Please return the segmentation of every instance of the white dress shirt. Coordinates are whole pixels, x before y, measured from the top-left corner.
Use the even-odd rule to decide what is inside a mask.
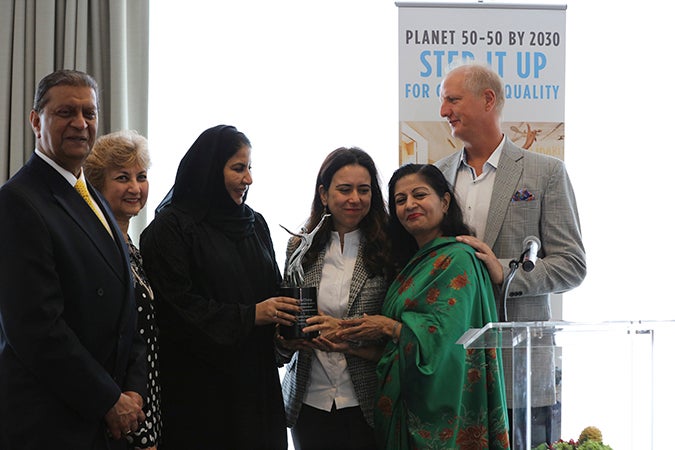
[[[505,140],[505,136],[483,166],[481,175],[477,176],[475,170],[467,163],[465,150],[463,150],[454,188],[454,194],[462,210],[464,221],[474,232],[478,239],[483,241],[490,204],[498,163]]]
[[[325,254],[323,268],[317,296],[318,308],[324,314],[339,318],[345,317],[348,309],[350,286],[362,235],[359,229],[344,235],[344,242],[342,246],[337,232],[333,232]],[[337,409],[355,406],[359,405],[347,367],[345,354],[337,352],[326,352],[315,350],[312,360],[311,375],[305,398],[304,403],[315,408],[330,412],[334,402]]]

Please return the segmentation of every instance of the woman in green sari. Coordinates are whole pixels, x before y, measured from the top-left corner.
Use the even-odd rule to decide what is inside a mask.
[[[367,316],[342,322],[345,328],[339,335],[345,340],[385,336],[389,338],[377,367],[379,384],[375,408],[375,428],[379,446],[384,449],[456,449],[460,450],[509,449],[509,444],[504,383],[499,350],[466,350],[455,342],[468,328],[478,328],[497,319],[495,300],[487,269],[468,245],[457,242],[455,236],[469,234],[460,209],[442,173],[433,165],[406,165],[396,170],[389,184],[389,202],[392,250],[397,275],[386,295],[381,316]]]

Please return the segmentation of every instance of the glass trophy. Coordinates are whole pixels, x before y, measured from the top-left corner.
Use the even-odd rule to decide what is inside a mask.
[[[284,279],[284,283],[280,289],[280,295],[298,299],[300,302],[301,311],[297,316],[297,321],[291,326],[279,325],[279,334],[286,339],[312,339],[319,335],[318,331],[315,332],[305,333],[301,330],[307,326],[306,321],[308,318],[318,314],[317,297],[317,287],[313,286],[303,286],[304,282],[304,270],[302,266],[302,261],[304,256],[310,248],[315,235],[320,229],[324,222],[325,218],[330,216],[330,214],[324,214],[315,228],[310,233],[303,227],[300,233],[294,233],[282,226],[287,232],[299,238],[299,244],[289,258]]]

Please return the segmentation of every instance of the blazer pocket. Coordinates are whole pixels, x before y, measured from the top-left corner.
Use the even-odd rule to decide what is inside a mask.
[[[504,223],[509,225],[510,227],[521,230],[531,226],[534,223],[538,224],[539,222],[541,211],[541,206],[539,198],[531,201],[522,201],[510,202],[506,212]]]

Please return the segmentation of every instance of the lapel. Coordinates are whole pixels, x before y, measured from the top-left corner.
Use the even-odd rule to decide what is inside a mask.
[[[90,194],[101,210],[109,225],[114,239],[110,236],[105,228],[100,226],[100,221],[95,216],[97,237],[94,242],[102,253],[106,252],[111,256],[105,259],[108,264],[121,281],[127,286],[127,296],[124,300],[120,318],[120,329],[126,329],[130,326],[136,328],[135,320],[137,317],[135,307],[134,282],[128,254],[129,250],[126,241],[119,228],[108,203],[94,187],[87,183]],[[120,350],[117,354],[116,370],[121,373],[126,372],[128,353]]]
[[[315,262],[305,273],[305,277],[303,285],[307,287],[316,287],[318,288],[320,283],[324,261],[326,249],[324,247],[319,254]]]
[[[357,256],[350,285],[349,300],[347,310],[347,316],[350,316],[354,314],[353,309],[354,302],[368,278],[368,273],[365,267],[363,259],[364,244],[364,240],[362,239],[359,245]]]
[[[111,227],[115,239],[113,240],[91,209],[72,186],[58,173],[38,157],[33,156],[32,163],[49,187],[55,200],[80,228],[97,249],[106,263],[122,281],[127,281],[122,258],[127,255],[121,245],[124,240],[114,220],[111,220],[112,214],[106,204],[102,201],[94,188],[88,185],[88,190],[103,212]]]
[[[493,247],[503,223],[509,205],[513,194],[516,190],[523,171],[523,150],[519,148],[509,140],[507,138],[499,160],[494,186],[492,192],[486,226],[484,240],[488,246]]]
[[[368,273],[364,265],[363,258],[364,244],[363,239],[359,245],[358,252],[353,274],[350,285],[349,300],[347,310],[347,315],[352,314],[353,305],[357,297],[363,286],[368,279]],[[326,249],[324,248],[319,254],[315,263],[306,271],[305,275],[304,286],[310,286],[319,287],[324,263]]]
[[[462,151],[458,151],[451,157],[447,164],[447,169],[442,169],[448,180],[450,186],[455,186],[456,178],[460,163],[461,159]]]
[[[88,183],[88,187],[90,194],[99,206],[110,227],[112,234],[112,240],[115,245],[117,251],[124,260],[128,260],[128,256],[129,250],[125,238],[118,226],[113,213],[108,203],[96,189]],[[110,235],[106,232],[106,236],[110,239]]]

